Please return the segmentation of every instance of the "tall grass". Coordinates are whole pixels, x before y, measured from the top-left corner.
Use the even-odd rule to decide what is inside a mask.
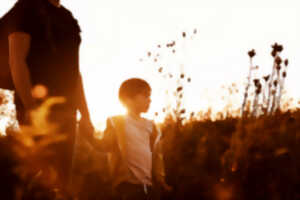
[[[279,61],[279,54],[283,49],[282,45],[274,44],[272,52],[274,59],[273,73],[258,80],[250,78],[255,51],[250,51],[250,71],[241,110],[243,115],[236,115],[230,111],[216,119],[212,120],[210,111],[184,116],[184,107],[181,100],[185,90],[181,82],[188,83],[192,80],[183,73],[180,73],[173,91],[177,102],[174,107],[165,108],[167,115],[164,122],[160,126],[163,134],[162,138],[167,182],[174,190],[168,193],[161,192],[162,199],[172,199],[176,200],[189,199],[226,200],[278,200],[300,200],[300,110],[288,111],[282,111],[282,96],[288,61]],[[65,137],[57,133],[55,124],[50,124],[46,119],[48,109],[54,103],[60,102],[61,98],[47,101],[44,105],[33,113],[32,126],[22,128],[20,132],[8,131],[7,136],[0,136],[0,199],[56,200],[79,199],[86,200],[93,199],[111,199],[111,179],[106,155],[99,153],[86,142],[83,135],[79,135],[74,165],[71,191],[66,191],[61,187],[58,166],[54,163],[61,150],[56,148],[58,144],[63,144]],[[250,86],[256,89],[254,96],[248,94]],[[181,37],[186,38],[188,33],[183,33]],[[170,43],[168,48],[174,47],[174,43]],[[163,74],[161,68],[158,73]]]

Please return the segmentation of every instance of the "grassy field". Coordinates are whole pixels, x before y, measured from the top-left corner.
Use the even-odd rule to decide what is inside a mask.
[[[280,199],[295,200],[300,198],[299,188],[300,180],[300,111],[279,113],[270,116],[262,116],[258,118],[227,118],[222,120],[212,121],[208,119],[202,121],[191,119],[183,125],[172,120],[167,121],[162,125],[164,154],[167,181],[173,187],[173,191],[164,195],[164,199],[214,199],[218,200],[233,199],[245,200],[250,199]],[[13,134],[0,138],[0,168],[1,185],[0,189],[3,199],[14,199],[8,195],[22,195],[29,199],[67,199],[62,191],[55,191],[55,183],[58,179],[55,167],[48,158],[56,155],[49,153],[53,150],[49,144],[60,141],[46,136],[37,140],[32,140],[32,135],[24,133],[25,134]],[[84,199],[108,199],[110,188],[108,169],[106,165],[105,156],[94,151],[83,142],[79,145],[78,162],[76,169],[76,193]],[[41,168],[45,172],[41,175],[37,175]]]

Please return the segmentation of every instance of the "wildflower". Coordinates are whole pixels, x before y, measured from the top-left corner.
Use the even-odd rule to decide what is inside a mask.
[[[278,55],[275,60],[276,64],[279,65],[282,63],[282,60]]]
[[[284,63],[286,67],[287,65],[288,67],[289,62],[288,59],[285,59]]]
[[[254,49],[252,49],[252,50],[248,52],[249,57],[252,58],[256,55],[256,53]]]
[[[268,79],[269,81],[270,75],[266,75],[268,76],[264,76],[263,78],[267,83]]]
[[[184,31],[182,34],[183,38],[187,37],[186,36],[186,33]]]
[[[180,77],[182,79],[186,76],[183,74],[181,74]]]
[[[158,70],[159,74],[160,73],[164,70],[163,69],[161,66]]]

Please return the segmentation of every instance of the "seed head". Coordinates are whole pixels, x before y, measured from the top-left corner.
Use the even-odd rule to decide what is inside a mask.
[[[282,60],[278,55],[275,60],[276,64],[279,65],[282,63]]]
[[[284,62],[285,66],[288,66],[289,62],[288,58],[287,60],[286,58]]]
[[[181,86],[177,88],[177,92],[179,92],[183,90],[183,87]]]
[[[261,93],[261,88],[257,88],[255,92],[256,92],[257,95]]]
[[[276,68],[279,72],[281,69],[281,65],[277,65]]]
[[[278,84],[278,81],[276,79],[273,83],[276,88]]]
[[[270,75],[266,75],[268,76],[264,76],[263,78],[267,83],[268,79],[269,81]]]
[[[183,74],[181,74],[180,77],[182,79],[186,76]]]
[[[257,89],[262,89],[262,84],[260,82],[257,86]]]
[[[182,34],[183,39],[184,38],[186,37],[186,33],[184,31]]]
[[[275,50],[271,50],[273,51],[271,53],[272,57],[276,57],[277,53]]]
[[[166,48],[167,46],[168,48],[172,47],[176,45],[176,43],[177,42],[173,41],[170,43],[166,44]]]
[[[248,52],[249,57],[252,58],[256,55],[256,53],[254,49],[252,49],[252,50]]]
[[[255,86],[258,87],[259,83],[260,85],[260,80],[258,79],[254,79],[253,81]]]
[[[162,73],[163,69],[161,66],[158,70],[159,73]]]
[[[287,75],[287,73],[285,71],[282,73],[282,75],[285,79]]]
[[[191,78],[188,78],[187,81],[190,82],[191,82]]]
[[[283,46],[278,44],[279,43],[274,43],[276,44],[272,45],[272,47],[275,52],[279,52],[283,51]]]

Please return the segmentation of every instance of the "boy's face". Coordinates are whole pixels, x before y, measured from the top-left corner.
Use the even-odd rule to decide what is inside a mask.
[[[128,105],[129,109],[132,111],[136,112],[138,114],[147,112],[150,106],[151,100],[151,92],[146,92],[143,94],[139,94],[129,100]]]

